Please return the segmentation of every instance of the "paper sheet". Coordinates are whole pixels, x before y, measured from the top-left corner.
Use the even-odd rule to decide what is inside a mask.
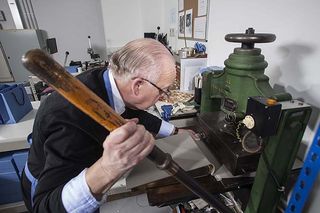
[[[206,37],[206,17],[198,17],[200,18],[195,18],[194,21],[194,38],[199,39],[205,39]]]
[[[185,31],[185,19],[184,12],[179,12],[179,37],[184,37]]]
[[[175,113],[171,115],[171,118],[180,117],[184,116],[185,115],[193,115],[197,113],[197,110],[193,107],[195,106],[188,106],[188,107],[182,110],[179,110]],[[160,116],[161,117],[163,110],[160,108],[164,105],[172,105],[174,104],[162,101],[159,101],[155,103],[155,106]],[[173,110],[174,111],[175,107]]]
[[[192,25],[193,27],[192,22],[193,18],[191,17],[193,17],[192,12],[194,10],[190,9],[186,11],[185,18],[185,37],[188,38],[192,37],[193,28]]]
[[[202,16],[206,15],[207,11],[207,0],[198,0],[198,16]]]

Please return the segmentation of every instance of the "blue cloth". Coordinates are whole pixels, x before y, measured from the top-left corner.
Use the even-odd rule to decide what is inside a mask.
[[[206,51],[206,46],[204,44],[197,42],[196,42],[194,46],[195,49],[197,53],[205,53]]]
[[[70,73],[77,73],[78,71],[78,67],[80,66],[68,66],[64,68]]]
[[[33,207],[33,199],[36,186],[38,182],[38,181],[31,173],[28,167],[28,163],[27,160],[24,168],[24,170],[25,174],[29,181],[30,181],[31,185],[31,204]],[[27,137],[27,141],[29,144],[30,146],[32,143],[32,133],[30,133]]]
[[[109,77],[109,70],[106,70],[105,72],[104,70],[103,77],[105,85],[105,87],[107,94],[109,98],[109,102],[111,107],[114,109],[115,104],[114,103],[112,91],[112,88]]]
[[[171,117],[173,106],[171,105],[162,105],[161,108],[163,111],[161,114],[162,119],[166,121],[169,121]]]
[[[24,169],[24,171],[26,176],[31,183],[31,204],[33,207],[33,200],[35,189],[37,185],[38,181],[31,173],[28,167],[27,161]]]

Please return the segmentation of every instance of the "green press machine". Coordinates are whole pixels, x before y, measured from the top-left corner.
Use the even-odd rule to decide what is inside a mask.
[[[225,62],[225,69],[213,71],[203,73],[203,81],[200,112],[198,119],[203,139],[208,147],[233,175],[241,175],[256,171],[255,178],[248,204],[245,210],[246,213],[271,213],[275,211],[286,185],[288,176],[294,163],[299,146],[311,113],[311,106],[298,100],[293,100],[290,94],[277,92],[269,85],[269,79],[264,73],[268,64],[261,53],[261,49],[254,47],[255,43],[264,43],[273,42],[277,37],[273,34],[255,34],[254,29],[248,28],[244,34],[229,34],[225,36],[225,41],[241,43],[241,47],[235,48],[233,52]]]

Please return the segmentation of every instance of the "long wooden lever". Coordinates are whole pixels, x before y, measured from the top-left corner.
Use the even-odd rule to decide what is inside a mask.
[[[46,53],[39,49],[34,49],[27,52],[22,59],[23,65],[31,72],[47,83],[52,87],[70,102],[89,116],[108,130],[112,131],[127,122],[119,115],[99,97],[88,88],[80,81],[67,72],[64,68]],[[164,170],[175,178],[195,194],[204,200],[209,204],[224,213],[233,213],[230,209],[225,206],[219,201],[213,195],[209,193],[190,176],[173,160],[170,154],[164,152],[155,146],[152,151],[148,156],[148,159],[155,163],[158,168]]]

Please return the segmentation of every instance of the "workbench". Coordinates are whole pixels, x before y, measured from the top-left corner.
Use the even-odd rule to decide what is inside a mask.
[[[40,101],[35,101],[37,102],[32,102],[33,109],[26,115],[17,123],[13,124],[0,125],[0,153],[2,153],[20,150],[28,149],[29,145],[27,142],[27,137],[32,131],[33,124],[35,116],[40,105]],[[23,201],[17,202],[0,205],[0,212],[21,212],[26,211],[26,209]]]
[[[5,152],[9,151],[25,149],[29,148],[29,144],[27,142],[27,137],[32,131],[33,124],[35,116],[40,105],[40,101],[35,101],[37,102],[32,102],[33,109],[26,115],[17,123],[13,124],[0,125],[0,152]]]

